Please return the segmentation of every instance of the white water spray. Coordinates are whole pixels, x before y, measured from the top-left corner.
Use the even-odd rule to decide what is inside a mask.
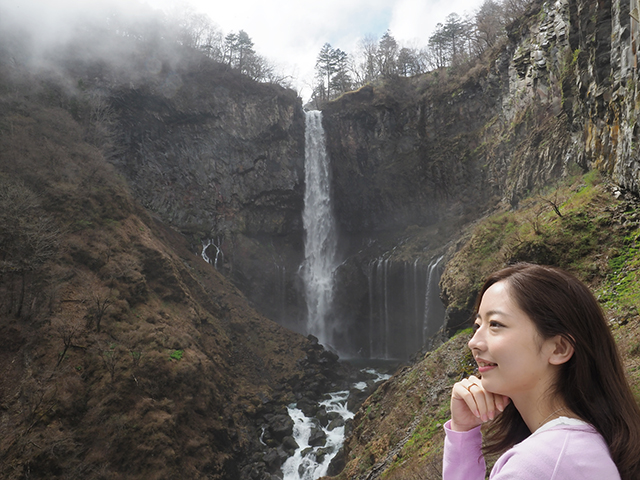
[[[444,254],[438,258],[431,261],[428,268],[426,284],[424,315],[423,326],[423,342],[441,326],[444,318],[437,318],[438,324],[435,328],[429,323],[434,321],[433,316],[436,315],[440,317],[441,304],[438,298],[439,293],[439,289],[437,286],[440,276],[438,269],[438,266],[444,257]],[[439,305],[440,309],[437,308]]]
[[[305,192],[303,222],[305,233],[305,258],[302,269],[307,305],[307,332],[316,336],[323,345],[330,345],[332,332],[329,317],[333,301],[333,277],[337,264],[337,237],[330,193],[330,174],[328,157],[326,151],[321,111],[311,111],[306,113],[305,148]]]
[[[326,427],[321,427],[327,438],[323,445],[314,447],[309,445],[312,429],[319,427],[316,421],[305,416],[303,412],[294,406],[288,406],[288,412],[294,423],[294,438],[299,447],[292,456],[283,464],[282,469],[284,480],[313,480],[326,475],[330,463],[342,446],[344,441],[344,421],[354,418],[354,414],[348,410],[346,406],[349,395],[349,391],[342,391],[329,394],[329,398],[319,404],[331,415],[339,416],[343,421],[340,425],[334,427],[331,423]]]
[[[210,239],[206,241],[202,240],[202,251],[201,255],[204,260],[208,263],[212,264],[217,271],[218,269],[218,263],[222,264],[224,261],[224,254],[221,247],[223,241],[219,238],[215,239]],[[207,249],[211,246],[215,248],[216,253],[214,259],[211,259],[206,253]]]
[[[439,297],[439,282],[443,257],[433,258],[428,264],[422,263],[420,257],[411,261],[392,260],[388,252],[370,262],[365,271],[368,283],[369,321],[362,333],[368,341],[368,352],[364,352],[368,358],[383,359],[408,358],[420,349],[428,346],[426,342],[442,328],[444,319],[444,308]]]

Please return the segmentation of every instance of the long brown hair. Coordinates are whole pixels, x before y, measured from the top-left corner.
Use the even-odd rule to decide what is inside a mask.
[[[593,426],[603,436],[623,480],[635,480],[640,478],[640,410],[628,385],[616,345],[601,308],[589,289],[574,276],[558,268],[524,263],[520,263],[501,270],[491,275],[486,281],[477,299],[475,309],[477,313],[484,292],[495,283],[505,280],[512,298],[534,323],[540,335],[545,339],[561,335],[574,346],[574,355],[562,367],[551,394],[560,395],[570,409]],[[502,414],[492,423],[487,432],[484,452],[490,454],[502,453],[528,436],[530,432],[516,408],[510,403]]]

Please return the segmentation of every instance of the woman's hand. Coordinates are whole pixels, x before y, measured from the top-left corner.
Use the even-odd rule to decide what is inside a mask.
[[[510,400],[508,397],[486,391],[483,387],[481,379],[471,375],[470,377],[462,380],[454,385],[452,390],[451,405],[451,429],[455,431],[468,431],[487,421],[492,420],[507,407]]]

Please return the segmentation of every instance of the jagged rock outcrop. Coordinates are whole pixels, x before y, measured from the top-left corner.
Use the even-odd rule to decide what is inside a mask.
[[[638,82],[638,62],[640,30],[637,1],[611,0],[603,2],[572,1],[568,2],[569,18],[571,27],[570,44],[575,61],[573,90],[577,98],[572,107],[572,118],[580,139],[584,144],[586,159],[600,170],[609,174],[616,183],[637,194],[640,190],[640,167],[637,149],[639,134],[637,121],[640,114]]]

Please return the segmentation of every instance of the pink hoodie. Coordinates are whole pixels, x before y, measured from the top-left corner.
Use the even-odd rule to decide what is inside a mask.
[[[502,455],[494,465],[489,478],[493,480],[620,480],[620,475],[609,453],[608,447],[599,433],[590,425],[578,420],[561,417],[544,425],[526,439],[513,447]],[[444,425],[446,434],[443,463],[443,480],[484,480],[486,472],[485,462],[481,452],[482,438],[479,426],[467,432],[457,432],[450,430],[450,421]]]

